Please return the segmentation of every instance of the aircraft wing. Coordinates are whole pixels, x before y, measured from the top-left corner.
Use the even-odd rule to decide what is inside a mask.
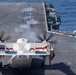
[[[48,50],[47,52],[47,47],[48,47],[47,43],[21,43],[23,44],[19,43],[1,43],[0,46],[0,55],[49,55],[50,54]]]

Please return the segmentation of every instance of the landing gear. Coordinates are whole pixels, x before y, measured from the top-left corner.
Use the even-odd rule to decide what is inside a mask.
[[[42,56],[43,60],[42,65],[41,63],[42,67],[43,68],[44,68],[46,60],[46,57],[48,56]]]
[[[0,69],[2,66],[2,61],[0,61]]]
[[[41,67],[43,68],[45,64],[43,63],[45,62],[41,62]]]
[[[32,59],[32,65],[31,63],[32,67],[33,68],[44,68],[45,63],[45,59],[35,58]]]
[[[49,60],[49,65],[51,65],[51,62],[55,56],[55,52],[54,51],[50,51]]]

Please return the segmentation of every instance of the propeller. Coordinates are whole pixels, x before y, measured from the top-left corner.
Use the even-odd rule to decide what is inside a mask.
[[[2,42],[6,42],[4,41],[10,40],[11,36],[10,38],[10,35],[9,35],[5,37],[5,31],[1,31],[0,36],[0,41]]]
[[[37,42],[41,42],[45,41],[53,44],[54,42],[54,44],[58,42],[55,40],[53,42],[52,37],[53,39],[54,35],[53,33],[49,33],[44,31],[44,32],[39,33],[38,32],[37,37],[39,41]]]

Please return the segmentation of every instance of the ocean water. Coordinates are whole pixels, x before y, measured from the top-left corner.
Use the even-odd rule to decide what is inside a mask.
[[[71,32],[75,30],[76,30],[76,0],[0,0],[2,2],[44,2],[53,4],[55,8],[57,11],[57,12],[61,17],[61,22],[62,20],[60,27],[60,31],[67,32]]]

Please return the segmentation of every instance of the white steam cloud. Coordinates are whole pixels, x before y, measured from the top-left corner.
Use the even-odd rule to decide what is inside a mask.
[[[39,22],[33,18],[32,13],[30,16],[30,13],[27,17],[26,14],[23,19],[25,20],[25,23],[20,25],[18,26],[20,27],[16,27],[15,30],[16,32],[20,33],[21,32],[22,33],[22,37],[23,37],[29,40],[29,41],[33,41],[37,38],[35,38],[36,35],[35,30],[34,32],[31,28],[31,23],[33,25],[37,25]],[[22,9],[22,12],[28,12],[26,13],[30,12],[31,14],[33,10],[34,12],[34,8],[30,7]]]
[[[37,24],[39,23],[37,20],[31,19],[29,20],[27,20],[26,23],[29,24],[34,24],[32,25]]]
[[[22,19],[27,20],[34,18],[31,16],[26,16]]]
[[[22,12],[30,12],[34,11],[34,8],[30,7],[22,9]]]
[[[19,26],[20,28],[25,29],[29,29],[30,27],[31,26],[27,24],[23,24]]]

